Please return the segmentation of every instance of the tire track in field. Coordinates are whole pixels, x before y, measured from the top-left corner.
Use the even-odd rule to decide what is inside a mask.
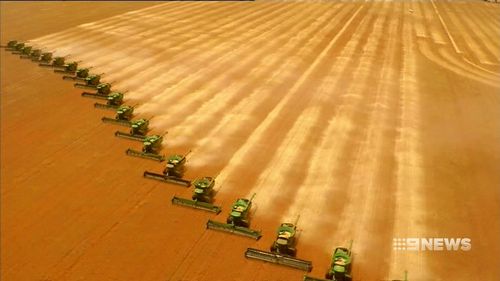
[[[200,248],[200,251],[205,252],[213,252],[214,250],[214,245],[218,244],[216,241],[221,241],[221,242],[218,243],[223,243],[222,242],[221,240],[217,239],[217,240],[213,242],[215,243],[211,243],[210,246],[206,245]],[[357,10],[359,13],[360,8],[358,8]],[[329,47],[331,45],[330,43]],[[355,15],[357,14],[356,12]],[[352,16],[351,18],[353,18]]]
[[[165,39],[170,39],[168,42],[172,41],[170,34],[168,33],[159,37],[153,35],[154,41],[149,40],[140,44],[135,43],[130,46],[132,46],[119,51],[122,53],[111,55],[123,44],[123,40],[107,39],[112,42],[116,41],[116,43],[106,45],[105,49],[99,47],[104,45],[101,41],[96,38],[92,38],[92,42],[97,46],[86,46],[82,50],[82,54],[80,54],[80,58],[84,60],[88,58],[93,62],[95,57],[103,53],[108,53],[108,56],[96,63],[94,71],[97,71],[98,66],[101,65],[101,70],[113,73],[111,77],[119,78],[128,74],[130,73],[126,72],[123,76],[117,69],[124,70],[138,70],[140,67],[147,69],[142,71],[150,70],[151,75],[158,76],[154,71],[166,69],[169,62],[169,60],[162,62],[163,69],[157,66],[153,68],[154,63],[159,61],[159,59],[165,59],[164,54],[169,54],[168,51],[163,51],[158,55],[152,56],[157,60],[142,61],[132,65],[122,58],[124,57],[129,57],[129,53],[134,55],[151,57],[151,45],[157,42],[161,42]],[[222,6],[220,9],[212,10],[208,13],[196,14],[191,16],[198,20],[201,20],[207,16],[221,16],[219,10],[224,10]],[[167,31],[172,28],[168,24],[162,27],[153,29],[156,33],[162,33],[163,31]],[[110,66],[108,65],[110,61],[117,61],[127,65],[126,66],[122,65]],[[196,40],[197,36],[180,41],[184,44],[191,41]],[[83,52],[83,50],[96,49],[98,50],[88,53]],[[182,52],[181,44],[177,44],[178,51]],[[176,23],[182,27],[182,23],[178,23],[179,21],[174,20],[170,22]],[[188,30],[192,28],[192,26],[188,26],[181,30]],[[143,81],[140,81],[135,84],[143,85]],[[202,23],[198,23],[198,28],[204,25]],[[147,76],[143,78],[150,80],[151,76]],[[231,23],[230,19],[225,21],[229,24]],[[226,14],[231,15],[231,9]],[[145,29],[150,33],[151,29]],[[153,48],[159,51],[161,49]],[[147,51],[147,55],[143,53]]]
[[[288,31],[296,35],[293,37],[286,35],[281,36],[273,40],[273,52],[269,52],[261,48],[256,57],[261,57],[258,65],[251,68],[249,75],[245,75],[245,82],[236,79],[226,85],[226,89],[215,89],[211,88],[210,91],[219,91],[216,95],[201,104],[200,107],[178,125],[171,129],[173,133],[179,136],[168,144],[175,146],[187,143],[190,147],[194,145],[195,139],[198,139],[201,144],[207,141],[200,140],[210,134],[212,138],[219,133],[215,134],[205,128],[214,127],[214,123],[225,113],[230,116],[234,110],[242,110],[241,105],[249,106],[244,100],[256,99],[255,95],[259,93],[259,89],[274,82],[282,76],[283,71],[293,69],[293,65],[290,58],[299,53],[297,50],[304,46],[310,34],[314,34],[320,25],[314,22],[327,15],[327,11],[324,10],[317,13],[312,13],[308,20],[300,20],[301,25],[296,25]],[[198,157],[189,165],[199,165],[205,162]],[[269,75],[269,70],[273,71]]]
[[[392,228],[394,220],[394,202],[393,197],[395,186],[395,171],[394,150],[400,107],[399,102],[399,74],[393,69],[399,69],[400,50],[399,40],[401,36],[401,19],[393,14],[402,14],[401,5],[383,3],[387,18],[392,18],[385,25],[382,33],[387,35],[386,48],[383,55],[384,59],[381,66],[379,81],[374,88],[374,100],[367,107],[366,125],[364,127],[364,140],[360,142],[354,164],[351,170],[349,186],[347,188],[355,193],[360,192],[357,196],[352,196],[355,202],[347,207],[354,206],[345,212],[356,215],[349,221],[342,221],[349,224],[340,224],[338,229],[354,229],[350,234],[355,244],[354,249],[359,253],[356,258],[359,268],[356,272],[363,272],[372,278],[386,278],[388,261],[384,260],[376,261],[378,256],[390,257],[392,250],[390,243],[393,237]],[[370,233],[378,233],[375,237]]]
[[[461,50],[465,49],[468,50],[463,53],[477,63],[488,64],[492,64],[496,61],[498,63],[498,59],[489,47],[489,44],[482,39],[480,40],[475,39],[480,35],[481,28],[479,27],[473,31],[467,23],[474,17],[466,18],[459,18],[459,14],[455,6],[457,4],[448,4],[445,9],[441,7],[440,11],[444,11],[443,15],[448,18],[452,24],[457,29],[452,29],[450,32],[455,39],[460,38],[459,43],[461,42],[463,46],[460,47]]]
[[[283,25],[286,21],[278,17],[276,25],[271,21],[266,21],[274,27],[256,36],[248,36],[254,38],[247,41],[247,44],[242,45],[232,49],[231,53],[225,56],[209,67],[198,72],[191,78],[182,79],[171,89],[183,97],[174,101],[187,105],[184,107],[168,106],[174,102],[169,96],[163,95],[153,97],[154,103],[146,103],[141,109],[151,114],[155,114],[155,126],[162,126],[164,130],[184,120],[186,115],[193,111],[193,108],[197,108],[205,101],[212,99],[221,91],[228,87],[227,81],[241,82],[240,77],[246,77],[245,74],[263,62],[263,54],[273,50],[278,44],[274,41],[261,43],[262,38],[271,37],[294,26],[299,23],[292,23],[291,27]],[[300,10],[292,10],[293,13],[286,18],[295,19]],[[167,110],[170,118],[163,113]],[[241,57],[237,64],[233,63]],[[254,48],[255,45],[260,45],[259,48]],[[206,77],[211,77],[208,82]]]
[[[270,214],[278,214],[270,216],[266,219],[276,220],[279,213],[283,214],[283,205],[285,205],[286,215],[281,217],[281,221],[292,221],[300,214],[292,203],[286,206],[286,202],[296,202],[300,200],[307,200],[312,197],[299,195],[300,189],[311,191],[311,186],[305,182],[310,172],[314,173],[310,167],[316,165],[313,163],[325,163],[325,159],[317,159],[313,156],[318,156],[317,151],[322,152],[318,147],[321,140],[320,136],[327,138],[332,136],[326,132],[328,128],[324,126],[325,120],[330,120],[335,113],[331,108],[336,106],[336,101],[342,97],[341,91],[332,92],[332,89],[341,88],[340,84],[352,85],[356,78],[346,69],[359,67],[361,56],[354,60],[347,59],[363,52],[364,41],[359,39],[373,36],[371,27],[375,18],[370,16],[370,11],[365,11],[353,35],[342,48],[337,55],[327,54],[331,58],[328,62],[331,66],[325,69],[318,80],[318,87],[310,89],[316,94],[311,96],[308,104],[309,108],[319,108],[321,114],[308,136],[305,131],[297,130],[296,136],[288,135],[278,148],[278,152],[270,162],[266,170],[262,172],[256,184],[257,193],[265,195],[260,199],[258,207]],[[304,139],[308,143],[300,145],[285,144],[289,138]],[[292,151],[295,146],[300,151]],[[304,220],[308,220],[307,216],[303,216]],[[289,157],[292,152],[295,157]]]
[[[395,149],[396,171],[395,208],[393,231],[395,238],[406,237],[425,237],[426,227],[420,221],[426,216],[422,194],[425,175],[422,156],[421,116],[422,112],[420,98],[421,92],[418,87],[417,62],[418,45],[412,34],[412,21],[407,19],[403,23],[403,32],[404,36],[402,65],[400,72],[401,111],[399,117],[400,125]],[[400,251],[394,251],[391,256],[389,271],[389,276],[401,276],[405,270],[410,270],[411,279],[419,279],[419,273],[423,275],[427,268],[425,258],[421,255],[413,255]],[[427,276],[420,275],[420,279]]]
[[[184,66],[185,65],[192,65],[195,63],[202,64],[206,64],[215,59],[216,58],[207,58],[203,61],[196,61],[200,54],[208,51],[201,52],[199,49],[187,48],[187,52],[179,45],[175,51],[175,55],[169,59],[167,58],[169,54],[165,53],[161,54],[154,58],[154,61],[158,61],[163,58],[164,62],[155,66],[143,71],[139,72],[137,77],[141,78],[134,81],[125,83],[130,87],[137,87],[131,91],[128,96],[132,96],[137,99],[144,99],[149,98],[157,91],[165,87],[168,89],[162,91],[160,94],[167,92],[169,88],[175,86],[175,79],[178,79],[192,77],[200,71],[199,67],[194,71]],[[212,44],[212,48],[216,47],[217,41],[212,40],[208,40],[202,44],[198,44],[197,48],[207,45],[208,50]],[[238,21],[227,20],[225,24],[236,24],[240,20],[243,22],[248,21],[249,25],[253,19],[240,18]],[[220,50],[217,52],[208,52],[214,55],[217,54],[221,57],[228,54],[225,54]],[[175,70],[182,71],[172,78],[171,72],[175,73]],[[188,42],[198,40],[200,39],[192,38],[187,40],[182,40]],[[174,64],[178,65],[176,69],[169,68]],[[228,45],[225,50],[229,50],[232,46]],[[233,33],[238,34],[238,28]],[[141,83],[141,81],[150,81],[147,83]],[[280,11],[276,10],[271,13],[277,13]],[[252,17],[258,18],[259,14]],[[170,92],[169,96],[175,97]],[[175,93],[177,97],[181,93]],[[245,27],[243,24],[239,28]],[[169,69],[166,73],[163,71]],[[264,16],[262,20],[266,20]]]
[[[480,39],[485,41],[484,44],[488,47],[491,53],[495,58],[497,63],[499,62],[500,42],[499,40],[495,40],[498,36],[495,37],[495,35],[500,35],[500,30],[489,25],[482,16],[480,9],[470,7],[470,3],[466,3],[466,6],[462,6],[458,8],[455,8],[459,14],[463,15],[472,10],[474,16],[467,19],[474,24],[471,26],[469,23],[468,28],[470,30],[474,30],[474,27],[478,27],[480,29],[481,33]]]
[[[146,19],[145,14],[153,16],[165,8],[169,4],[161,4],[139,10],[129,12],[106,19],[83,24],[76,27],[67,29],[61,32],[56,33],[36,38],[30,41],[36,42],[41,41],[49,45],[52,45],[59,48],[62,44],[75,39],[81,40],[87,38],[83,32],[79,34],[75,38],[75,33],[79,31],[85,31],[96,32],[93,30],[98,29],[103,32],[129,25],[128,20],[136,18],[138,21]],[[183,9],[180,5],[179,10],[185,10],[189,11],[189,8]],[[155,19],[153,17],[150,21],[154,23]],[[152,12],[149,10],[159,10]],[[194,7],[194,4],[189,6]],[[148,21],[144,22],[148,24]]]
[[[278,125],[272,121],[276,121],[276,116],[280,115],[287,111],[292,111],[295,109],[288,107],[295,96],[304,85],[304,83],[312,73],[320,62],[321,59],[336,41],[349,25],[354,18],[359,12],[363,6],[361,4],[353,14],[349,14],[349,18],[347,22],[337,34],[334,39],[329,41],[328,46],[322,48],[322,52],[317,56],[316,56],[314,61],[299,79],[287,92],[286,96],[281,100],[258,126],[254,131],[253,135],[248,138],[244,145],[240,147],[231,160],[231,164],[226,166],[230,168],[239,166],[236,162],[240,161],[245,162],[242,158],[252,155],[252,160],[256,154],[251,152],[252,149],[256,149],[255,145],[261,143],[258,139],[260,139],[264,133],[274,132],[273,126]],[[223,183],[227,176],[231,171],[225,169],[219,176]],[[265,165],[260,165],[268,161],[260,162],[255,164],[260,167],[265,167]],[[300,97],[295,102],[301,103]],[[285,127],[280,126],[282,130]],[[272,157],[269,154],[267,158]],[[289,122],[294,120],[288,120]]]
[[[286,81],[295,78],[294,74],[301,72],[300,67],[305,68],[305,64],[295,63],[290,60],[279,69],[273,72],[272,76],[267,80],[254,89],[251,94],[240,101],[231,111],[240,116],[253,116],[253,118],[264,118],[268,111],[270,110],[280,101],[281,97],[272,93],[286,93],[289,85]],[[239,118],[240,124],[235,123],[236,121],[232,119],[232,115],[226,115],[214,128],[209,135],[201,140],[198,145],[204,151],[204,155],[212,155],[223,147],[227,148],[232,147],[237,150],[237,144],[229,145],[228,141],[231,141],[232,136],[240,136],[246,130],[252,130],[258,124],[259,120],[250,120],[247,118]],[[301,35],[301,39],[288,52],[299,57],[305,57],[310,54],[312,49],[316,49],[321,48],[321,39],[325,32],[327,32],[326,27],[319,24],[314,24],[314,30],[305,29]],[[223,142],[212,142],[213,138],[219,137],[220,135],[224,135]],[[348,10],[334,16],[337,17],[344,17]],[[198,165],[209,160],[207,158],[197,161]],[[305,47],[316,43],[316,47]],[[316,35],[311,39],[308,34]],[[200,160],[200,155],[195,158]],[[271,85],[266,85],[271,81]],[[199,154],[199,150],[195,153]],[[245,142],[245,139],[240,140]],[[286,72],[281,73],[282,70]]]

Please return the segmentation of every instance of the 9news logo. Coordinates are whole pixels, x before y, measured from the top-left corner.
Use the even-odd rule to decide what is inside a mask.
[[[471,250],[471,238],[393,238],[393,249],[397,251],[467,251]]]

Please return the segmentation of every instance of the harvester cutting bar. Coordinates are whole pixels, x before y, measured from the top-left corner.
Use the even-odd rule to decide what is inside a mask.
[[[57,73],[70,74],[74,74],[77,72],[75,71],[69,71],[61,69],[55,69],[54,72]]]
[[[147,136],[137,134],[133,134],[125,133],[120,131],[116,131],[115,134],[115,136],[124,138],[132,140],[140,141],[142,142],[145,138]]]
[[[286,266],[302,270],[309,272],[312,270],[312,262],[299,259],[288,256],[281,255],[274,253],[258,250],[259,249],[248,248],[245,253],[245,257],[264,261],[272,263]]]
[[[98,94],[98,93],[83,92],[81,95],[83,97],[98,99],[107,100],[107,95]]]
[[[90,85],[78,83],[76,83],[75,82],[74,87],[84,89],[96,89],[97,87],[97,85]],[[64,77],[63,78],[64,80]]]
[[[165,175],[147,171],[145,171],[142,177],[158,180],[163,182],[176,184],[186,186],[184,187],[189,187],[192,183],[188,180],[187,180],[180,178],[169,176],[165,176]],[[162,161],[165,159],[163,158],[164,159],[160,161]]]
[[[155,154],[153,153],[149,153],[138,151],[131,149],[127,149],[126,152],[126,154],[130,156],[143,158],[157,161],[161,162],[165,160],[165,157],[162,155]]]
[[[303,279],[303,281],[332,281],[330,280],[325,279],[321,278],[318,278],[312,277],[305,275]]]
[[[206,223],[206,228],[209,229],[221,231],[239,235],[259,240],[262,235],[260,231],[253,230],[245,227],[236,226],[232,224],[227,224],[210,220]]]
[[[172,204],[179,205],[187,207],[199,209],[211,212],[218,214],[222,211],[220,206],[216,206],[209,203],[197,201],[198,200],[191,200],[183,198],[176,197],[174,196],[171,201],[172,201]]]
[[[119,108],[119,105],[112,105],[97,103],[95,103],[94,106],[96,108],[102,109],[106,109],[115,110]]]
[[[129,127],[131,126],[131,122],[127,120],[123,120],[117,119],[106,117],[102,117],[101,120],[105,123],[111,123],[113,124],[120,125],[124,126]]]
[[[86,79],[85,78],[81,78],[76,76],[63,76],[62,79],[65,80],[78,80],[82,81]],[[83,85],[82,83],[81,85]]]

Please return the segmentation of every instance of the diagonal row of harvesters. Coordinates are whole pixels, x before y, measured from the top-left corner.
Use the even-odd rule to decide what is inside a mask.
[[[222,211],[221,207],[213,204],[215,193],[215,177],[202,177],[191,181],[183,178],[187,157],[190,152],[183,155],[176,155],[165,156],[160,154],[161,146],[163,139],[167,132],[160,135],[148,135],[150,118],[133,119],[135,105],[131,106],[123,104],[124,92],[111,90],[113,83],[105,83],[100,80],[105,73],[95,74],[90,73],[90,68],[79,68],[80,61],[66,62],[66,57],[53,57],[52,52],[45,52],[18,41],[9,41],[5,49],[19,55],[24,59],[30,59],[43,67],[54,68],[54,72],[64,74],[63,79],[75,81],[74,86],[86,90],[80,95],[84,97],[98,99],[105,102],[93,104],[95,108],[115,111],[114,118],[108,117],[103,117],[102,122],[128,127],[129,132],[116,131],[114,136],[131,140],[142,142],[142,150],[127,149],[126,154],[130,156],[153,160],[161,162],[166,161],[166,166],[161,173],[145,171],[142,177],[187,187],[193,186],[194,188],[191,198],[183,198],[175,196],[171,199],[172,204],[206,211],[218,214]],[[298,217],[294,223],[286,222],[281,224],[278,228],[275,240],[268,251],[251,248],[246,249],[245,257],[290,267],[310,272],[312,268],[312,262],[296,258],[297,229]],[[250,199],[238,198],[233,204],[225,223],[209,219],[205,226],[208,229],[226,232],[258,240],[262,236],[261,231],[250,229],[250,212],[255,194]],[[326,280],[347,281],[352,280],[351,272],[352,254],[351,250],[352,240],[349,247],[337,247],[334,251],[330,266],[325,276]],[[320,281],[325,279],[316,278],[305,275],[303,281]]]

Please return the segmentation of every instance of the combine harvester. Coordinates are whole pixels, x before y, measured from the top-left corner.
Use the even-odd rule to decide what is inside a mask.
[[[39,61],[42,54],[42,50],[40,49],[32,49],[30,53],[28,54],[24,54],[20,55],[20,58],[23,59],[31,59],[33,61]]]
[[[73,76],[64,75],[62,78],[64,80],[71,80],[75,81],[77,80],[84,81],[88,76],[89,78],[89,74],[91,67],[87,68],[78,68],[75,72]],[[100,79],[100,74],[99,76],[99,81]]]
[[[215,185],[215,178],[209,177],[203,177],[195,180],[192,184],[194,187],[193,195],[192,196],[192,200],[187,199],[174,196],[172,199],[172,204],[203,210],[211,212],[218,214],[221,212],[221,207],[212,204],[214,200],[214,195],[215,191],[212,189]]]
[[[190,152],[186,153],[188,154],[182,155],[170,155],[167,159],[167,163],[165,168],[162,174],[155,173],[147,171],[144,172],[143,177],[158,180],[163,182],[176,184],[181,185],[188,187],[192,184],[190,181],[182,178],[184,174],[185,169],[186,157]]]
[[[25,46],[25,43],[16,41],[9,41],[7,45],[7,50],[12,52],[12,54],[20,54],[22,50]]]
[[[59,68],[63,68],[65,65],[65,57],[61,57],[62,56],[58,57],[53,57],[55,58],[51,61],[53,62],[46,62],[47,58],[44,58],[44,61],[40,63],[39,62],[39,66],[44,67]],[[50,53],[50,54],[52,57],[52,53]],[[43,59],[43,54],[42,57]]]
[[[111,109],[115,110],[119,108],[122,105],[123,101],[123,93],[119,92],[112,92],[106,96],[106,104],[99,103],[95,103],[94,106],[95,108],[104,109]]]
[[[21,50],[12,52],[12,54],[17,54],[21,56],[19,57],[25,57],[27,56],[28,58],[31,53],[33,48],[34,47],[25,45]]]
[[[352,254],[351,250],[352,246],[352,242],[351,240],[349,248],[341,247],[337,247],[334,252],[329,270],[325,273],[325,279],[310,277],[306,275],[302,281],[326,281],[330,280],[339,281],[351,281],[352,279],[351,270]]]
[[[120,125],[130,127],[134,109],[134,106],[124,105],[120,105],[116,111],[115,118],[104,117],[103,116],[101,120],[105,123],[111,123],[116,125]]]
[[[226,224],[210,220],[206,223],[206,228],[209,229],[221,231],[239,235],[251,238],[258,240],[262,235],[260,231],[249,229],[250,221],[249,212],[252,205],[252,201],[255,196],[254,193],[250,200],[249,199],[241,198],[237,199],[233,205],[230,213],[226,221]]]
[[[270,252],[250,248],[249,247],[245,253],[245,257],[248,258],[255,259],[286,266],[310,272],[312,269],[312,262],[295,258],[296,254],[296,226],[298,219],[298,217],[294,223],[283,223],[278,227],[276,239],[270,248]]]
[[[8,41],[7,45],[0,46],[2,47],[0,48],[5,48],[6,51],[15,51],[16,45],[21,42],[19,42],[16,40],[12,40]]]
[[[126,150],[126,154],[130,156],[143,158],[157,161],[161,162],[165,160],[164,156],[159,154],[159,150],[160,150],[164,135],[160,136],[161,135],[152,135],[150,136],[146,136],[143,141],[143,146],[142,151],[137,151],[130,148]]]
[[[101,76],[105,73],[100,73],[102,74],[94,75],[90,75],[82,79],[81,79],[84,83],[85,84],[80,83],[76,83],[75,82],[74,87],[78,88],[87,89],[95,89],[100,83]]]
[[[99,83],[96,88],[96,93],[86,92],[81,93],[82,98],[83,97],[99,99],[103,99],[103,100],[107,99],[107,98],[111,91],[111,84],[109,83]]]
[[[82,61],[75,61],[67,64],[65,64],[61,67],[59,67],[63,69],[55,69],[54,72],[56,73],[71,74],[75,75],[77,70],[78,70],[78,64]]]
[[[132,140],[140,141],[144,140],[148,131],[149,121],[151,119],[144,119],[142,118],[137,120],[131,121],[131,124],[129,133],[118,131],[115,132],[115,136]]]

